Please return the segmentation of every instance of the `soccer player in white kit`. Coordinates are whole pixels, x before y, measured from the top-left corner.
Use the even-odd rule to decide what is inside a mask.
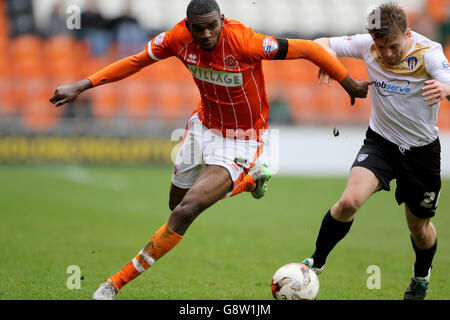
[[[430,278],[432,262],[437,246],[436,229],[431,221],[438,205],[441,186],[440,169],[440,145],[438,131],[436,126],[440,101],[450,98],[450,67],[448,61],[443,53],[442,46],[409,29],[406,14],[396,3],[385,3],[372,10],[369,16],[368,33],[345,37],[322,38],[315,40],[337,57],[351,57],[364,60],[370,81],[375,81],[370,93],[371,107],[370,122],[363,145],[353,163],[345,190],[338,202],[334,204],[324,217],[317,238],[315,251],[311,257],[302,261],[318,273],[322,272],[328,255],[334,247],[349,231],[357,210],[378,190],[390,190],[389,182],[393,179],[397,180],[396,199],[399,205],[405,203],[406,220],[410,231],[411,242],[416,256],[411,280],[403,298],[416,300],[425,298]],[[330,78],[320,69],[319,82],[331,83]]]

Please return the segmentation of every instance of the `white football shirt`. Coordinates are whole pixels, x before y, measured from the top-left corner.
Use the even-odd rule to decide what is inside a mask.
[[[405,57],[397,65],[389,65],[384,62],[375,49],[373,40],[370,34],[358,34],[353,36],[337,37],[330,38],[330,48],[336,52],[338,57],[351,57],[364,60],[370,81],[375,81],[370,90],[371,111],[369,124],[371,129],[388,140],[404,148],[426,145],[438,138],[438,129],[436,125],[439,108],[439,104],[429,107],[422,96],[424,81],[433,79],[446,84],[450,84],[450,66],[440,44],[432,41],[415,32],[411,32],[410,37],[414,42]]]

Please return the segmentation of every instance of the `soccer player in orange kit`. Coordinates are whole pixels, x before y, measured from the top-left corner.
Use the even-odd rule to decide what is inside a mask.
[[[201,101],[188,121],[186,133],[180,148],[172,177],[169,205],[172,211],[167,222],[153,234],[150,240],[138,254],[120,271],[101,284],[92,297],[97,300],[112,300],[123,286],[137,277],[179,242],[190,225],[201,212],[225,197],[245,191],[253,192],[256,198],[261,197],[265,183],[270,176],[263,165],[263,174],[257,175],[248,174],[266,146],[269,109],[262,69],[262,60],[285,59],[308,59],[323,69],[349,93],[353,105],[355,97],[366,98],[370,83],[366,81],[353,81],[344,66],[319,45],[310,40],[290,39],[281,39],[255,32],[250,28],[237,21],[225,18],[215,0],[192,0],[187,7],[187,17],[174,26],[172,30],[161,33],[149,42],[146,49],[140,53],[121,60],[74,84],[58,87],[50,101],[58,107],[74,99],[84,90],[125,78],[158,61],[173,56],[181,60],[191,73],[201,95]]]

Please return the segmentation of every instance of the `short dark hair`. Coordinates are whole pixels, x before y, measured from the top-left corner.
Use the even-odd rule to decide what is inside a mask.
[[[187,8],[186,15],[188,19],[193,15],[201,15],[209,13],[216,11],[220,14],[220,9],[218,3],[214,0],[191,0]]]
[[[371,35],[373,39],[390,39],[394,38],[401,33],[405,33],[408,27],[408,21],[407,16],[404,10],[397,3],[393,2],[384,3],[375,8],[369,13],[368,20],[367,30]],[[379,17],[380,21],[373,21],[374,17]]]

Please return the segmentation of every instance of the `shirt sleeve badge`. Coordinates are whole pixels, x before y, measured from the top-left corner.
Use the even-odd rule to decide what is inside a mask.
[[[263,46],[264,52],[268,54],[273,52],[277,50],[278,48],[278,44],[274,39],[270,37],[266,37],[263,41]]]

